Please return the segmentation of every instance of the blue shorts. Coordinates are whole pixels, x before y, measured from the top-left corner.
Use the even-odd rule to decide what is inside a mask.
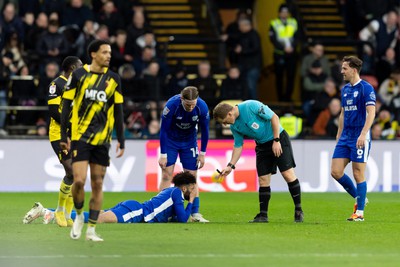
[[[167,154],[167,165],[165,166],[170,166],[176,163],[177,157],[179,155],[183,168],[189,170],[193,170],[193,171],[198,169],[197,164],[198,151],[197,140],[195,140],[188,142],[179,142],[168,139]]]
[[[336,145],[332,158],[345,158],[350,159],[350,161],[363,163],[367,162],[367,158],[368,159],[371,146],[371,140],[366,140],[365,145],[361,150],[356,147],[357,139],[339,139],[338,143]]]
[[[143,205],[140,203],[134,200],[130,200],[122,202],[121,202],[117,204],[117,205],[110,209],[116,216],[118,221],[118,223],[139,223],[144,222],[143,209]]]

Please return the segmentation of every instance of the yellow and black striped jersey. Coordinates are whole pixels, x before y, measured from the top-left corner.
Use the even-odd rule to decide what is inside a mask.
[[[58,114],[60,115],[62,110],[62,94],[63,92],[68,79],[64,76],[60,75],[49,84],[48,89],[48,104],[49,108],[52,105],[56,105],[58,110]],[[59,118],[57,122],[53,117],[50,117],[49,134],[49,138],[50,142],[59,140],[61,139],[61,135],[60,133],[61,129],[60,124],[60,120]]]
[[[82,141],[94,145],[101,145],[110,143],[115,120],[114,113],[115,104],[123,104],[123,99],[119,76],[107,68],[101,73],[95,73],[90,71],[90,65],[85,65],[73,72],[63,94],[63,99],[72,100],[71,141]]]

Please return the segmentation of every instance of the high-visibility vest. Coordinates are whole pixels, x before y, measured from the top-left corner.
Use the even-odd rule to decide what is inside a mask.
[[[295,138],[301,133],[302,129],[302,118],[294,116],[295,115],[289,114],[285,114],[284,116],[280,117],[280,123],[281,125],[286,131],[291,138]]]
[[[274,30],[276,34],[277,39],[280,43],[284,44],[288,42],[290,42],[290,40],[294,35],[298,28],[297,21],[293,18],[288,18],[286,22],[286,25],[282,23],[282,21],[279,18],[271,20],[271,25]]]

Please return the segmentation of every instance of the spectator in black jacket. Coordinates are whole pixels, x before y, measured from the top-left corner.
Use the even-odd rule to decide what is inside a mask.
[[[69,50],[69,45],[67,40],[64,35],[58,32],[59,26],[58,21],[50,20],[47,32],[42,35],[38,42],[36,46],[36,50],[41,58],[41,73],[43,73],[44,65],[51,61],[55,61],[60,65],[64,57],[68,54]]]
[[[241,33],[239,38],[239,42],[235,48],[235,52],[238,56],[238,66],[245,80],[246,80],[249,91],[249,98],[258,100],[257,86],[262,66],[262,60],[261,43],[259,35],[256,30],[253,29],[251,21],[248,19],[241,19],[239,22],[239,29]]]
[[[83,28],[85,21],[94,19],[94,16],[91,9],[85,4],[84,5],[83,0],[71,0],[69,5],[67,5],[62,15],[62,24],[65,25],[71,25],[75,24],[76,25],[81,29]]]
[[[203,61],[198,64],[198,69],[197,76],[194,80],[189,80],[189,85],[197,88],[202,99],[207,103],[210,110],[212,110],[217,103],[216,95],[219,88],[215,80],[212,76],[211,71],[211,64],[207,61]]]
[[[241,78],[241,74],[239,68],[235,66],[231,66],[228,72],[227,78],[222,81],[220,98],[221,100],[236,99],[246,100],[247,99],[248,91],[247,85],[245,81]]]
[[[10,3],[5,4],[2,15],[0,17],[0,27],[2,31],[4,34],[4,38],[7,40],[12,33],[17,33],[18,37],[18,39],[22,42],[24,39],[24,30],[23,23],[21,19],[16,13],[16,9],[14,3],[8,2]]]

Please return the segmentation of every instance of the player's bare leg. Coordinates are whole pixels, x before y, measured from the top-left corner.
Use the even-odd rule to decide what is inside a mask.
[[[86,177],[89,163],[86,161],[79,161],[72,164],[74,176],[74,183],[72,188],[72,192],[75,208],[77,215],[74,222],[69,236],[73,239],[79,239],[81,235],[82,230],[84,223],[84,219],[83,210],[85,194],[84,187],[86,181]]]
[[[174,164],[172,165],[171,165],[162,169],[162,175],[160,184],[159,189],[159,191],[161,191],[166,188],[169,188],[171,185],[174,169],[175,164]]]

